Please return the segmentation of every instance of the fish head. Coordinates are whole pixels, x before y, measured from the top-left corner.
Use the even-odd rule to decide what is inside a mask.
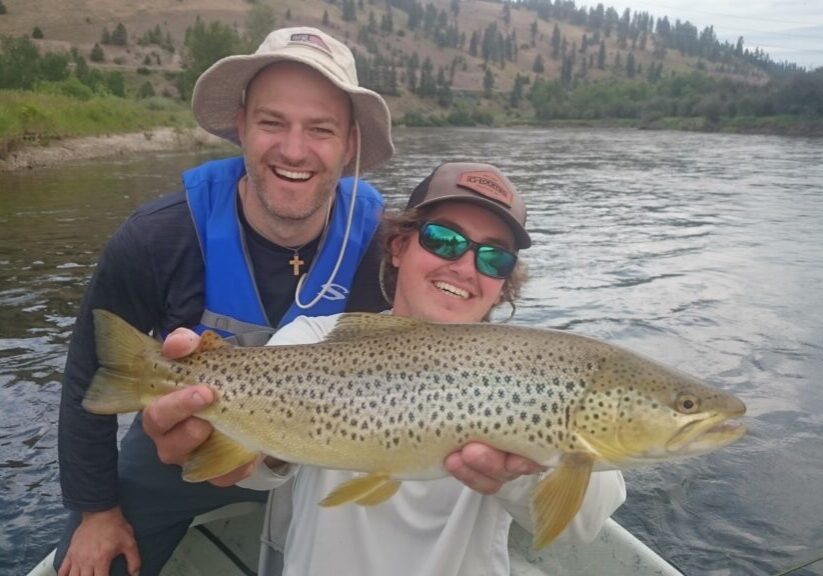
[[[690,375],[627,351],[621,351],[602,360],[592,385],[575,413],[575,425],[578,437],[606,460],[618,466],[673,459],[703,454],[730,444],[744,435],[746,430],[740,419],[746,411],[744,403],[734,395],[713,387]]]

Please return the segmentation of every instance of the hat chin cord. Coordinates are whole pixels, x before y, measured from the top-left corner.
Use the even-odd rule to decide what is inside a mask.
[[[337,261],[333,269],[327,282],[322,285],[322,290],[309,303],[305,304],[300,301],[300,295],[307,273],[302,274],[297,285],[294,298],[294,302],[297,307],[304,310],[312,307],[323,298],[328,291],[330,286],[332,285],[342,263],[350,234],[357,194],[359,179],[360,158],[361,144],[361,134],[359,125],[355,120],[356,134],[356,151],[354,177],[350,205],[347,217],[347,222],[342,244],[339,253]]]

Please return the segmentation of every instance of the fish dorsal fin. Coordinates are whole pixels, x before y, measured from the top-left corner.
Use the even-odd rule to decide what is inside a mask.
[[[325,339],[324,342],[339,342],[375,338],[379,338],[389,332],[396,333],[415,328],[423,324],[423,322],[412,318],[387,314],[369,313],[346,313],[340,315],[334,328]]]
[[[199,345],[196,351],[200,352],[220,349],[223,348],[230,347],[231,345],[223,339],[216,333],[209,330],[207,330],[202,333]]]
[[[538,550],[550,544],[567,526],[577,513],[582,503],[590,478],[594,462],[590,455],[579,453],[565,455],[560,466],[539,482],[534,491],[532,498],[531,512],[534,526],[533,547]]]

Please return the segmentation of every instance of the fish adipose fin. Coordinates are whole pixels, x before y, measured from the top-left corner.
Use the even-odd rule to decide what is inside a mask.
[[[538,550],[548,545],[564,530],[579,510],[588,485],[594,462],[590,456],[579,454],[569,454],[564,457],[561,466],[538,483],[532,496],[532,517],[534,526],[533,547]]]
[[[209,480],[227,473],[248,463],[257,458],[258,454],[248,450],[219,431],[214,430],[206,442],[197,448],[183,466],[183,478],[189,482],[197,482]]]
[[[419,320],[405,317],[386,314],[368,313],[346,313],[339,316],[335,326],[323,342],[348,341],[364,339],[382,338],[385,333],[395,333],[416,328],[424,323]]]
[[[94,309],[93,314],[95,327],[96,351],[100,367],[93,378],[82,404],[87,411],[98,414],[112,414],[138,411],[144,407],[141,398],[140,385],[149,369],[149,362],[154,358],[160,358],[160,343],[147,335],[142,333],[113,313],[100,309]]]
[[[209,330],[207,330],[202,333],[199,345],[198,345],[196,352],[200,352],[213,350],[217,350],[223,348],[231,347],[231,345],[223,339],[216,333]]]
[[[364,506],[371,506],[379,504],[389,499],[399,489],[401,482],[385,474],[377,473],[363,475],[342,484],[333,490],[319,505],[326,507],[331,507],[351,502]]]

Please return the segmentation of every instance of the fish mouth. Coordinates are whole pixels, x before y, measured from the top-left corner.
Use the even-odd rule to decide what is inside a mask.
[[[702,454],[727,445],[741,438],[747,431],[746,426],[738,418],[731,418],[723,413],[690,423],[680,429],[666,444],[666,450],[670,453],[686,455],[695,455]]]

